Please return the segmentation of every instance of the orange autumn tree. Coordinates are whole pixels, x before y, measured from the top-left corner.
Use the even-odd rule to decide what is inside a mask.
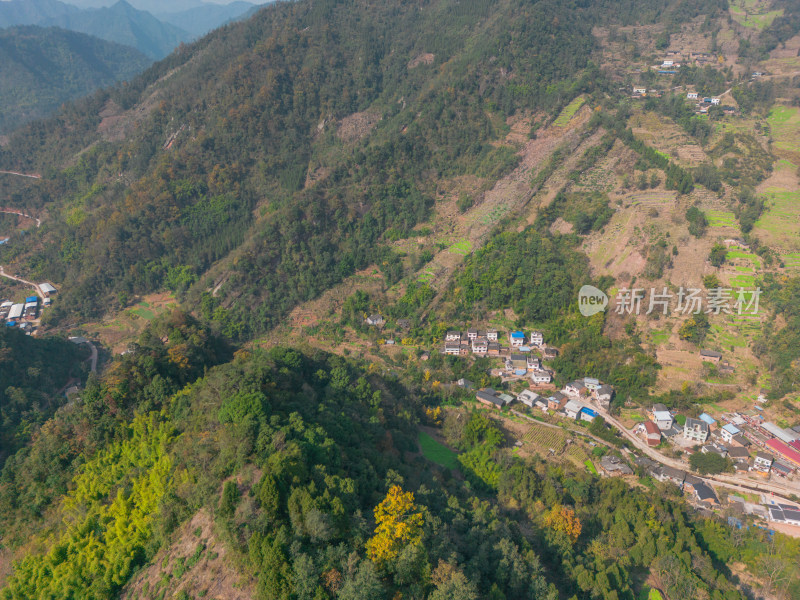
[[[374,510],[374,514],[376,522],[375,535],[366,542],[368,557],[375,563],[381,565],[387,561],[395,558],[405,546],[418,544],[421,540],[424,517],[414,502],[414,496],[412,492],[404,492],[400,486],[392,485],[385,498]]]
[[[545,525],[555,531],[562,533],[574,544],[577,540],[581,532],[581,525],[580,521],[571,508],[560,505],[555,505],[546,515],[544,521]]]

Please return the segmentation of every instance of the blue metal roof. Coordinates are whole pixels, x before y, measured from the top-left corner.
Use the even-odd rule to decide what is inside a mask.
[[[704,413],[699,416],[699,419],[705,422],[710,425],[715,424],[716,420],[712,417],[709,415],[705,413]]]
[[[733,435],[736,435],[740,433],[740,430],[733,425],[731,424],[726,424],[726,425],[722,427],[722,429]]]
[[[522,376],[526,374],[528,370],[524,369],[518,369],[514,371],[515,375],[520,376]]]
[[[511,337],[514,338],[524,338],[525,336],[523,332],[519,331],[515,331],[511,333]]]
[[[31,302],[38,302],[38,296],[28,296],[25,301],[26,303]]]
[[[583,412],[590,416],[596,417],[597,416],[597,412],[591,408],[585,407],[581,410]]]

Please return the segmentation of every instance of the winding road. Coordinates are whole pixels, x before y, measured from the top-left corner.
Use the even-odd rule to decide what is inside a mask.
[[[730,487],[735,487],[741,491],[769,493],[778,498],[782,498],[788,502],[793,502],[788,496],[800,496],[800,487],[796,487],[767,481],[755,481],[748,477],[735,475],[717,474],[700,477],[707,482],[720,484]],[[658,463],[688,472],[688,466],[685,462],[667,457],[653,448],[647,445],[645,441],[641,439],[628,430],[605,410],[596,405],[591,406],[610,424],[620,431],[627,441],[631,443],[639,450]]]

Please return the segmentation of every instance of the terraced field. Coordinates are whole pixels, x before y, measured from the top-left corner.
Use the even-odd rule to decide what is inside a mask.
[[[715,210],[707,210],[706,216],[711,227],[730,227],[737,228],[735,213],[729,211]]]
[[[741,250],[729,250],[726,256],[726,260],[731,261],[737,260],[737,259],[749,261],[753,264],[756,269],[761,269],[761,261],[759,257],[749,252]]]
[[[647,191],[645,192],[637,192],[632,197],[631,206],[661,206],[671,204],[675,202],[676,193],[667,191]]]
[[[772,243],[788,249],[800,248],[800,191],[793,191],[777,188],[769,188],[766,193],[767,198],[766,209],[755,225],[756,229],[767,232]]]
[[[568,434],[564,431],[547,427],[533,425],[521,440],[525,443],[535,447],[536,450],[543,455],[547,455],[552,450],[554,454],[559,455],[564,451]]]
[[[794,253],[789,253],[782,256],[781,259],[784,264],[785,268],[791,270],[800,270],[800,252],[796,252]]]
[[[776,105],[770,112],[767,118],[769,124],[776,148],[800,153],[800,109],[793,107],[789,107],[780,105]]]
[[[575,99],[566,107],[562,111],[553,123],[554,126],[563,127],[567,125],[572,118],[583,105],[585,101],[582,96]]]

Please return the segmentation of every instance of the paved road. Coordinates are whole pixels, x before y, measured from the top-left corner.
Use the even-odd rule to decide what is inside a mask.
[[[68,340],[76,344],[86,344],[90,347],[91,351],[91,356],[89,360],[91,361],[91,372],[96,373],[97,369],[98,356],[98,352],[96,347],[91,341],[84,337],[80,336],[73,336],[68,338]]]

